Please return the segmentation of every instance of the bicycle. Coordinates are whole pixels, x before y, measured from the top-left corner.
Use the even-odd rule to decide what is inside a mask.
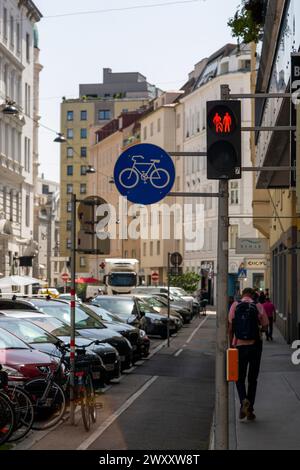
[[[12,404],[7,396],[2,391],[7,385],[8,381],[8,377],[7,373],[2,370],[2,366],[0,366],[0,446],[7,442],[10,437],[15,429],[16,421],[16,417],[14,409]]]
[[[25,389],[33,399],[35,410],[35,419],[31,429],[38,430],[45,430],[53,427],[58,424],[65,414],[70,387],[70,366],[68,361],[66,361],[66,356],[70,349],[70,344],[66,345],[59,341],[56,345],[61,352],[61,356],[54,371],[49,371],[47,377],[30,380],[25,385]],[[96,405],[95,394],[92,381],[91,366],[86,360],[78,361],[75,362],[75,389],[74,387],[75,402],[80,403],[82,417],[85,429],[88,431],[92,422],[96,422]],[[76,346],[77,358],[84,358],[87,348],[94,344],[101,344],[96,340],[85,346]]]
[[[141,179],[145,184],[149,181],[154,188],[159,189],[163,189],[167,187],[170,182],[170,175],[165,169],[161,168],[157,168],[156,164],[160,164],[160,160],[151,159],[149,164],[144,162],[138,163],[137,160],[139,159],[143,160],[145,158],[142,156],[132,156],[133,166],[130,168],[126,168],[120,172],[119,179],[120,184],[126,189],[134,189],[139,183]]]

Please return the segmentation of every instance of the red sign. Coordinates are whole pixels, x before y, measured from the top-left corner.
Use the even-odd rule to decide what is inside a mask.
[[[67,273],[63,273],[61,276],[62,280],[66,283],[68,282],[69,278],[69,274]]]
[[[99,265],[101,269],[104,269],[106,265],[105,262],[103,262]]]
[[[155,272],[153,272],[151,276],[152,281],[154,282],[158,282],[159,280],[159,273]]]

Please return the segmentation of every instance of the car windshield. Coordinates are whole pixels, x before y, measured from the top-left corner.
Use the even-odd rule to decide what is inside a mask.
[[[30,344],[53,343],[53,345],[56,341],[56,338],[49,334],[41,328],[26,321],[25,320],[17,319],[14,321],[9,320],[1,319],[0,325],[5,329],[19,338],[23,341]]]
[[[136,280],[137,278],[135,273],[113,273],[109,275],[108,281],[110,286],[117,287],[131,287],[136,285]]]
[[[99,296],[101,297],[97,297],[93,303],[100,306],[109,312],[117,315],[123,319],[135,314],[135,304],[133,299],[129,299],[123,298],[121,299],[117,297],[115,298],[110,298]]]
[[[180,288],[174,288],[176,289],[171,289],[172,294],[174,294],[174,293],[178,295],[188,296],[187,292],[184,289]]]
[[[1,328],[0,329],[0,349],[6,349],[4,350],[15,349],[29,349],[29,347],[22,341],[7,331]]]
[[[154,297],[150,297],[148,298],[142,298],[143,301],[149,305],[155,308],[161,308],[165,306],[165,304],[161,301],[158,299]]]
[[[84,329],[101,329],[106,328],[100,321],[96,314],[86,307],[82,306],[75,306],[75,325],[77,330]],[[66,303],[50,303],[39,306],[39,308],[42,312],[59,319],[65,322],[70,326],[70,305]]]
[[[101,316],[100,317],[103,321],[112,322],[119,322],[120,320],[118,317],[113,314],[108,312],[100,307],[94,306],[93,305],[93,309],[97,315]]]
[[[139,299],[137,299],[137,301],[139,308],[140,312],[145,314],[148,313],[153,313],[157,314],[156,310],[149,304],[143,300]]]
[[[58,319],[53,317],[48,317],[43,317],[33,318],[29,320],[34,324],[42,328],[53,335],[54,336],[70,336],[71,334],[71,330],[69,326]]]

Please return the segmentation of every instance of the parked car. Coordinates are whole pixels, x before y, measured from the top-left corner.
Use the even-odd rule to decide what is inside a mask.
[[[166,338],[167,334],[167,328],[168,318],[159,314],[141,300],[134,296],[129,295],[123,296],[100,296],[93,300],[92,304],[103,308],[116,315],[129,324],[134,325],[145,330],[148,335],[157,335]],[[175,333],[177,328],[174,320],[170,318],[170,334]]]
[[[57,346],[59,341],[66,343],[65,339],[70,339],[64,337],[61,339],[49,333],[45,330],[33,323],[28,319],[20,318],[15,313],[13,317],[2,316],[0,311],[0,327],[10,332],[26,343],[34,349],[46,353],[55,358],[59,358],[61,355],[61,351]],[[104,382],[106,370],[101,358],[97,353],[90,350],[86,352],[85,359],[88,360],[91,365],[92,377],[94,382],[97,383]],[[84,346],[84,343],[89,344],[88,340],[80,341],[80,338],[77,338],[76,343],[79,346]],[[65,359],[69,362],[69,354]]]
[[[71,301],[71,294],[69,293],[65,293],[67,294],[60,294],[58,298],[60,299],[58,300],[62,300]],[[81,303],[81,302],[80,298],[76,295],[75,296],[75,300],[80,303]]]
[[[168,316],[168,306],[157,296],[140,294],[135,296],[140,299],[152,308],[158,313],[165,316]],[[179,330],[183,325],[183,319],[181,315],[177,310],[170,308],[170,315],[174,320],[178,329]]]
[[[120,356],[121,362],[121,367],[123,370],[131,367],[132,361],[132,347],[129,341],[117,332],[109,329],[102,323],[97,315],[85,305],[81,304],[76,304],[75,311],[75,327],[77,332],[82,336],[91,340],[96,339],[100,340],[102,342],[107,343],[116,348]],[[66,301],[34,297],[30,297],[16,300],[14,305],[19,304],[19,308],[33,311],[36,310],[56,318],[70,325],[70,304]],[[1,302],[0,304],[0,311],[1,309]]]
[[[135,361],[143,357],[147,357],[149,354],[150,345],[150,341],[145,331],[134,327],[124,322],[120,321],[120,319],[114,316],[102,308],[96,305],[88,304],[89,308],[93,310],[99,317],[102,322],[110,329],[116,331],[129,340],[133,348],[133,354]]]
[[[34,378],[44,377],[50,370],[54,370],[58,362],[47,354],[38,351],[32,348],[27,344],[12,334],[0,327],[0,363],[8,374],[9,380],[11,382],[22,383]]]

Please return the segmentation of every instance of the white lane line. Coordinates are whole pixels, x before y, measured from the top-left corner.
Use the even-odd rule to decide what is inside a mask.
[[[183,349],[181,349],[175,353],[174,356],[174,357],[178,357],[183,351]]]
[[[143,394],[159,377],[158,376],[154,376],[149,380],[134,394],[115,412],[108,418],[104,422],[99,428],[84,441],[81,444],[76,450],[86,450],[105,432],[107,428],[111,426],[116,419],[123,413]]]
[[[208,319],[208,317],[206,317],[193,332],[190,336],[186,342],[186,344],[189,344],[192,340],[195,335],[196,335],[199,330]]]

